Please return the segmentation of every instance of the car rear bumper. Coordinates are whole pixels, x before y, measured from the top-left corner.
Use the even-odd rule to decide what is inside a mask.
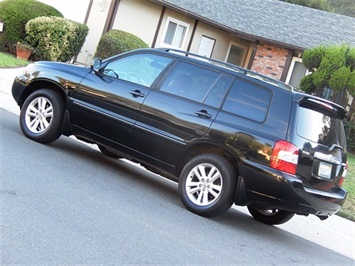
[[[251,205],[269,209],[280,209],[304,215],[313,214],[323,218],[336,213],[340,210],[347,196],[347,192],[343,188],[338,188],[331,192],[318,190],[306,187],[303,185],[302,181],[293,175],[274,170],[268,167],[259,165],[254,168],[252,164],[244,167],[240,172],[239,184],[235,203],[238,205]],[[243,174],[248,172],[248,177]]]

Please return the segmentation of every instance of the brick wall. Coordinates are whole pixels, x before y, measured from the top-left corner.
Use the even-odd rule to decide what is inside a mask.
[[[288,50],[280,47],[267,44],[261,43],[257,49],[253,63],[251,69],[252,70],[264,75],[277,79],[280,79],[285,65],[288,53]]]

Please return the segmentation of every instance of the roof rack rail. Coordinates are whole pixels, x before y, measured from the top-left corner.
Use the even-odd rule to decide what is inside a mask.
[[[169,48],[154,48],[156,49],[174,53],[178,54],[189,57],[188,56],[199,59],[212,64],[232,70],[245,75],[252,78],[260,80],[281,88],[285,90],[291,91],[293,90],[292,86],[286,84],[281,81],[268,77],[258,73],[233,64],[210,58],[200,55],[182,50],[175,49]]]
[[[179,54],[186,56],[191,56],[189,57],[197,58],[210,63],[213,63],[221,67],[223,67],[239,72],[244,73],[248,70],[238,66],[225,62],[215,59],[210,58],[200,55],[194,53],[176,49],[168,48],[156,48],[162,50],[163,50],[167,52],[171,52]]]

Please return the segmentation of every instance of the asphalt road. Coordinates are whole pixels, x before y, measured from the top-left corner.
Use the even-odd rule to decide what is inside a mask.
[[[267,226],[252,219],[250,215],[237,209],[232,209],[218,218],[208,219],[197,216],[185,210],[179,199],[176,184],[125,161],[111,159],[104,156],[96,149],[71,138],[63,137],[51,145],[42,145],[26,139],[20,131],[16,115],[0,108],[1,134],[1,195],[2,260],[3,264],[44,264],[48,265],[79,264],[247,264],[319,264],[354,265],[354,260],[279,227]]]
[[[246,212],[245,208],[233,208],[220,217],[207,219],[188,212],[181,203],[178,195],[177,184],[153,174],[126,161],[110,159],[102,155],[95,146],[83,144],[72,138],[62,137],[57,141],[49,145],[38,144],[25,138],[20,131],[17,114],[18,110],[12,101],[4,74],[0,77],[0,246],[0,264],[5,265],[15,264],[30,265],[75,265],[164,264],[236,264],[253,265],[257,264],[270,265],[355,265],[355,252],[354,223],[334,215],[324,222],[313,216],[305,217],[297,216],[282,226],[268,226],[256,221]]]

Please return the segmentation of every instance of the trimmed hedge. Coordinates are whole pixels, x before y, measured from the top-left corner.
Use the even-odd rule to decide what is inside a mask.
[[[24,42],[25,38],[25,26],[28,21],[34,18],[41,16],[52,16],[63,17],[63,15],[56,9],[50,6],[40,2],[33,0],[5,0],[0,3],[0,21],[4,22],[4,31],[0,33],[0,50],[14,52],[16,42]]]
[[[124,31],[113,29],[104,34],[101,38],[98,45],[97,50],[94,57],[103,58],[107,58],[111,56],[132,50],[140,48],[148,48],[148,45],[138,37],[130,33]]]
[[[63,62],[70,61],[73,57],[78,55],[84,43],[89,30],[86,25],[66,19],[58,17],[39,17],[29,21],[26,25],[27,41],[31,46],[36,48],[35,60],[40,60],[59,61]]]

